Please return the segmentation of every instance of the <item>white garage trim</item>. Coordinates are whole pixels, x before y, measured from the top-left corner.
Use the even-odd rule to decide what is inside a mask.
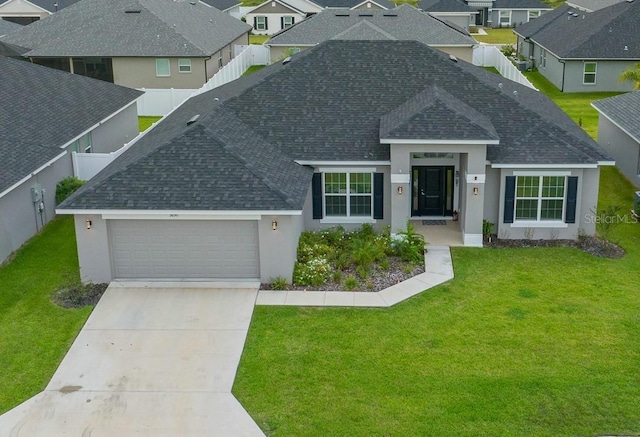
[[[182,211],[168,210],[122,210],[56,209],[56,214],[69,215],[101,215],[102,219],[113,220],[121,219],[132,220],[153,220],[157,219],[162,220],[258,220],[264,216],[272,216],[276,215],[289,216],[296,216],[302,215],[302,210],[287,210],[283,211],[279,210],[267,211],[202,211],[186,210]]]
[[[260,278],[259,259],[258,221],[218,220],[193,220],[188,222],[167,220],[108,220],[109,247],[112,269],[112,278],[120,280],[127,279],[182,280],[256,279]]]

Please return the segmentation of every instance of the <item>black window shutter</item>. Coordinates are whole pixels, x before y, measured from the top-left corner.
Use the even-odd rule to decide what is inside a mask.
[[[292,25],[295,24],[295,17],[291,17],[291,23]]]
[[[322,202],[322,177],[321,173],[314,173],[312,180],[312,199],[313,219],[323,219]]]
[[[254,24],[253,25],[254,29],[257,30],[257,17],[254,17],[253,20]]]
[[[284,29],[284,17],[280,17],[281,25],[281,29]]]
[[[565,223],[575,223],[577,196],[578,176],[568,177],[567,198],[567,202],[565,218]]]
[[[383,219],[384,201],[384,173],[374,173],[373,178],[373,219]]]
[[[515,193],[516,176],[507,176],[505,183],[504,210],[503,223],[513,223],[514,219]]]
[[[265,26],[265,30],[268,30],[268,18],[266,15],[264,18]]]

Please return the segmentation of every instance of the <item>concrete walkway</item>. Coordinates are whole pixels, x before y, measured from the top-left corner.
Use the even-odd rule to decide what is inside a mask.
[[[425,273],[416,276],[379,292],[323,291],[282,291],[262,290],[258,291],[257,305],[319,306],[368,307],[390,307],[428,289],[452,279],[454,275],[449,246],[429,246],[425,258]]]
[[[212,284],[156,284],[150,285],[113,283],[99,302],[48,385],[44,391],[0,417],[0,436],[81,436],[85,437],[142,436],[263,436],[262,432],[249,415],[231,393],[233,383],[254,307],[258,284],[252,288],[212,289]]]

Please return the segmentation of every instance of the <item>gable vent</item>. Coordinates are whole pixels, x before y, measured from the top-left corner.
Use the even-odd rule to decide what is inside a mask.
[[[191,125],[197,121],[200,115],[198,114],[196,114],[187,121],[187,126]]]

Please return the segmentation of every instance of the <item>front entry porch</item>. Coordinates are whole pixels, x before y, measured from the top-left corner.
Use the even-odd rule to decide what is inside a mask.
[[[436,220],[411,219],[410,221],[416,232],[424,236],[428,251],[429,245],[434,246],[464,246],[463,236],[460,227],[460,221],[446,220],[440,220],[438,221],[445,224],[424,224],[428,222],[436,222]]]

